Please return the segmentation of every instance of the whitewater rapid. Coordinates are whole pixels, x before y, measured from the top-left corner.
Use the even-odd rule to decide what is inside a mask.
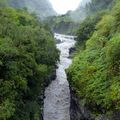
[[[69,84],[67,80],[67,75],[66,77],[65,69],[67,69],[71,63],[73,61],[69,58],[69,49],[75,45],[75,41],[73,36],[68,36],[59,34],[55,34],[55,38],[62,42],[58,43],[60,44],[56,44],[57,48],[59,49],[61,53],[60,54],[60,62],[58,64],[58,69],[56,71],[57,76],[56,80],[52,81],[52,83],[47,87],[45,91],[44,108],[44,120],[70,120],[70,93]]]

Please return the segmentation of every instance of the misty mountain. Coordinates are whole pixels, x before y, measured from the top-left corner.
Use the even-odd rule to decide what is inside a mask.
[[[42,19],[44,19],[46,17],[56,15],[56,13],[53,9],[51,3],[50,4],[49,0],[4,0],[4,2],[1,0],[0,0],[0,4],[4,4],[8,6],[10,6],[16,8],[27,8],[29,12],[34,13],[39,17]]]
[[[86,9],[88,13],[88,14],[92,14],[98,12],[102,10],[108,9],[112,9],[111,8],[113,5],[115,1],[116,0],[102,0],[104,1],[96,0],[90,0],[92,1],[88,4],[86,4]]]
[[[86,17],[99,13],[101,11],[103,11],[107,9],[110,9],[112,5],[114,0],[101,0],[103,1],[97,0],[82,0],[80,4],[76,10],[74,11],[69,11],[65,14],[60,16],[53,16],[46,19],[48,20],[46,20],[48,24],[54,32],[62,33],[67,34],[73,34],[77,31],[74,30],[77,29],[79,27],[79,23],[81,23]]]
[[[96,13],[102,10],[109,9],[110,9],[114,2],[114,0],[102,0],[104,1],[96,0],[82,0],[80,4],[76,10],[71,12],[69,15],[70,15],[72,19],[76,22],[84,20],[86,17],[87,16],[91,15],[92,14]]]
[[[70,11],[66,14],[70,16],[68,17],[72,17],[70,18],[75,22],[79,22],[85,19],[86,15],[87,17],[86,4],[87,4],[91,2],[91,0],[82,0],[79,5],[77,9],[73,11]]]
[[[23,0],[25,1],[25,5],[28,9],[30,12],[34,12],[38,15],[36,16],[41,16],[39,17],[44,18],[50,16],[56,15],[56,13],[53,9],[51,3],[47,0]]]
[[[7,1],[7,5],[8,5],[15,8],[21,8],[25,7],[25,0],[5,0]]]
[[[78,8],[83,7],[87,6],[85,5],[91,2],[91,0],[82,0]]]
[[[59,33],[64,34],[68,34],[72,35],[75,34],[76,31],[75,30],[79,27],[79,23],[85,19],[87,15],[86,8],[86,4],[90,2],[92,0],[83,0],[80,4],[78,8],[74,11],[68,11],[66,14],[58,16],[54,16],[48,17],[46,21],[53,31]]]

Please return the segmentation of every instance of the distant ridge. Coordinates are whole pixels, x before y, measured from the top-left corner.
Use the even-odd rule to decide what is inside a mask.
[[[32,12],[38,14],[36,15],[42,19],[44,19],[46,17],[56,15],[56,13],[53,9],[51,3],[50,4],[49,0],[5,0],[4,3],[7,3],[5,4],[15,8],[27,8],[29,12]]]

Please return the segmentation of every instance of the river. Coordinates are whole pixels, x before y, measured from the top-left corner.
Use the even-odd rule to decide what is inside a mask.
[[[67,80],[67,75],[66,77],[65,69],[67,69],[72,62],[73,61],[69,58],[69,49],[75,45],[75,43],[74,36],[70,36],[59,34],[55,34],[55,38],[58,39],[59,39],[60,43],[55,45],[57,46],[58,50],[59,49],[61,53],[60,54],[60,62],[58,64],[58,69],[56,71],[57,76],[56,80],[52,81],[52,83],[47,87],[45,91],[44,108],[44,120],[70,120],[70,93],[69,84]]]

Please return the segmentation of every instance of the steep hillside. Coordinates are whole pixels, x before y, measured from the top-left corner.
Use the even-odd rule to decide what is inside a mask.
[[[90,15],[98,12],[112,7],[113,1],[114,0],[106,0],[102,1],[98,0],[82,0],[82,1],[79,6],[75,11],[72,11],[70,15],[73,20],[79,22],[77,21],[82,21],[83,20],[88,16]]]
[[[44,19],[46,17],[56,15],[56,13],[53,9],[52,6],[48,0],[3,0],[5,1],[0,0],[1,7],[2,5],[6,6],[4,5],[9,6],[16,8],[27,8],[29,12],[31,12],[37,14],[37,16],[41,18],[42,19]]]
[[[45,21],[45,23],[49,25],[53,32],[55,32],[63,34],[75,34],[75,31],[79,24],[73,21],[73,20],[69,15],[69,13],[67,13],[67,14],[59,16],[54,16],[48,17]]]
[[[114,3],[114,0],[103,0],[105,1],[101,0],[103,1],[97,0],[90,0],[92,1],[87,4],[86,5],[87,14],[92,14],[100,11],[106,9],[110,9]]]
[[[44,18],[50,16],[56,15],[56,13],[53,9],[51,3],[47,0],[25,0],[25,5],[28,9],[30,12],[34,12],[38,15],[36,16],[41,16],[39,17]]]
[[[81,24],[79,29],[78,34],[77,44],[78,50],[73,61],[73,63],[68,70],[68,79],[70,83],[71,89],[71,90],[75,92],[78,99],[78,103],[80,103],[80,108],[82,105],[82,115],[86,115],[85,114],[83,109],[84,107],[88,109],[91,116],[93,118],[104,120],[119,120],[120,116],[120,83],[120,29],[120,23],[119,25],[120,17],[120,1],[116,0],[115,5],[111,6],[111,9],[107,10],[104,11],[106,12],[100,12],[96,14],[85,19]],[[113,1],[114,0],[109,0],[109,5],[107,2],[104,6],[104,8],[109,8],[109,6]],[[92,4],[98,2],[103,2],[100,4],[102,4],[106,1],[92,0]],[[103,11],[102,7],[101,10]]]
[[[80,4],[76,10],[71,12],[70,15],[70,16],[74,22],[79,22],[85,19],[87,15],[87,13],[86,4],[90,4],[88,3],[92,1],[90,0],[82,0]]]
[[[51,75],[52,75],[55,70],[58,58],[58,50],[56,49],[55,42],[53,36],[49,30],[45,28],[43,24],[38,21],[37,17],[31,15],[27,12],[23,10],[18,10],[11,8],[2,8],[4,7],[0,8],[0,120],[41,120],[42,116],[42,109],[44,89],[45,85],[50,82]]]

